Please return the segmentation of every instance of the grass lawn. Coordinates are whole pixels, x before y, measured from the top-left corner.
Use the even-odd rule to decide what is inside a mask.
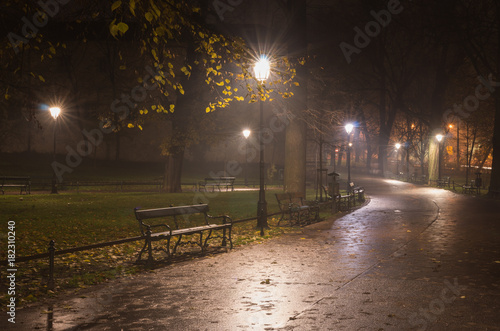
[[[255,217],[257,211],[258,191],[241,191],[216,193],[190,192],[174,194],[168,193],[137,192],[144,188],[130,187],[134,192],[121,192],[115,188],[103,187],[86,187],[77,192],[60,189],[58,195],[48,194],[50,186],[34,188],[33,194],[21,196],[14,190],[0,197],[0,260],[7,259],[7,240],[8,224],[15,222],[16,256],[21,257],[47,252],[49,241],[55,240],[57,250],[139,236],[139,226],[134,214],[134,207],[153,208],[207,203],[213,216],[225,214],[236,220]],[[132,242],[113,246],[57,256],[55,262],[56,292],[73,288],[77,289],[113,278],[142,271],[144,266],[133,264],[143,243]],[[150,181],[163,175],[164,164],[84,159],[83,163],[70,174],[65,174],[64,181]],[[16,263],[17,270],[16,278],[18,306],[53,295],[46,287],[48,275],[48,258],[35,261]],[[50,167],[52,155],[22,154],[0,154],[0,176],[31,176],[33,182],[50,182],[52,171]],[[287,232],[300,231],[300,228],[277,227],[277,218],[268,217],[270,228],[262,238],[254,220],[233,225],[233,242],[235,246],[258,242]],[[196,182],[208,176],[208,172],[195,163],[187,164],[183,172],[182,183]],[[269,214],[279,211],[274,194],[283,190],[266,190]],[[6,308],[7,292],[5,280],[0,283],[0,304]],[[220,169],[220,164],[203,165],[213,170]],[[256,174],[250,172],[249,182],[257,182]],[[196,258],[196,255],[181,254],[182,258]],[[314,199],[314,193],[310,190],[309,198]],[[218,244],[214,239],[210,244]],[[194,252],[199,251],[199,247],[195,247]]]
[[[0,197],[0,207],[2,224],[6,225],[8,220],[16,221],[17,256],[23,256],[46,252],[48,241],[53,238],[56,242],[58,249],[80,246],[94,243],[139,235],[139,227],[134,215],[134,207],[153,208],[194,204],[206,201],[210,207],[210,214],[215,215],[226,214],[235,220],[255,216],[258,197],[258,191],[239,191],[233,192],[212,193],[194,192],[174,194],[156,193],[84,193],[76,194],[64,193],[56,195],[44,194],[22,195],[6,195]],[[269,212],[278,211],[277,204],[273,194],[279,191],[268,191],[267,196]],[[0,253],[0,259],[6,259],[6,253],[3,249]],[[0,233],[5,234],[8,227],[2,226]]]

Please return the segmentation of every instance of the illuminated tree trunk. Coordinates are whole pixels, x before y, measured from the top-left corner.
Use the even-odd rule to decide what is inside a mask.
[[[294,89],[294,96],[289,103],[292,116],[289,124],[286,129],[285,146],[285,157],[284,188],[285,192],[299,192],[305,195],[306,185],[306,124],[302,117],[307,107],[307,71],[304,65],[297,68],[297,81],[300,85]],[[307,55],[306,14],[306,0],[288,0],[289,27],[289,53],[290,57],[296,59]]]

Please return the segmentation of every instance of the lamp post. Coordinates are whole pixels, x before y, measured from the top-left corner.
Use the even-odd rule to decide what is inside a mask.
[[[264,154],[263,131],[264,131],[263,114],[263,101],[261,98],[260,103],[260,116],[259,135],[260,157],[259,163],[260,171],[259,197],[257,215],[257,228],[260,228],[262,237],[264,234],[264,228],[268,228],[267,219],[267,203],[265,199],[265,182],[264,184],[265,177]],[[270,72],[270,65],[269,61],[266,56],[261,56],[258,62],[255,64],[254,69],[255,78],[262,84],[268,79]]]
[[[399,150],[401,146],[400,142],[395,144],[396,150],[396,173],[398,180],[399,178]]]
[[[50,107],[49,110],[51,115],[54,119],[53,141],[53,162],[56,162],[56,135],[57,119],[61,111],[62,110],[58,107]],[[52,181],[52,185],[51,194],[58,194],[56,180],[56,175],[54,170]]]
[[[407,178],[406,180],[408,183],[410,178],[409,169],[409,141],[405,142],[406,161],[406,171],[407,173],[406,178]]]
[[[443,136],[442,134],[438,134],[437,133],[436,138],[438,142],[438,179],[441,179],[441,141],[443,140]]]
[[[349,123],[345,125],[345,129],[347,133],[347,162],[348,174],[347,187],[347,191],[350,192],[351,188],[350,184],[351,182],[350,160],[350,154],[351,146],[350,139],[350,135],[354,127],[352,123]]]
[[[246,141],[245,160],[245,186],[249,187],[248,186],[248,146],[248,139],[251,133],[251,131],[247,129],[246,129],[242,132]]]

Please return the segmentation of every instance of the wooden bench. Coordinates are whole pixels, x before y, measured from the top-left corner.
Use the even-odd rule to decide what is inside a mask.
[[[234,191],[234,185],[235,177],[211,177],[209,178],[205,178],[204,181],[199,181],[198,185],[201,191],[202,186],[206,192],[207,191],[207,187],[212,187],[212,192],[214,192],[216,187],[220,193],[221,189],[222,188],[226,187],[226,191],[229,191],[229,188],[231,188],[231,191]]]
[[[437,180],[437,186],[440,187],[446,187],[450,188],[451,186],[451,181],[450,177],[445,177]]]
[[[222,238],[221,246],[227,248],[228,240],[231,250],[233,246],[231,236],[232,222],[231,218],[225,215],[219,216],[212,216],[208,215],[209,208],[207,204],[194,205],[172,207],[153,209],[141,209],[135,208],[135,216],[139,223],[141,233],[145,239],[145,243],[138,256],[137,262],[141,261],[142,254],[148,250],[148,264],[153,261],[152,250],[152,241],[166,240],[166,248],[154,248],[155,251],[161,250],[165,252],[168,258],[175,253],[179,245],[184,244],[197,244],[204,253],[208,245],[209,239],[216,238]],[[199,240],[195,241],[188,240],[188,241],[181,243],[183,236],[199,235]],[[172,250],[170,247],[170,242],[173,237],[178,237]],[[220,230],[223,234],[216,236],[212,236],[212,231]],[[218,219],[222,221],[218,223],[210,223]],[[204,240],[203,236],[203,232],[208,232]],[[148,219],[148,223],[144,222]]]
[[[22,194],[24,190],[25,194],[30,194],[31,192],[31,181],[30,177],[14,176],[4,176],[0,177],[0,189],[2,192],[2,194],[6,194],[4,188],[13,187],[21,188],[20,189],[20,194]]]
[[[462,192],[466,194],[475,194],[473,193],[479,194],[479,189],[476,185],[476,184],[475,180],[471,180],[470,183],[470,185],[463,185],[462,188]]]
[[[365,197],[364,193],[365,191],[364,187],[355,186],[351,181],[350,186],[349,184],[351,193],[341,194],[338,193],[332,196],[330,191],[327,186],[323,186],[323,190],[328,200],[332,201],[331,200],[335,199],[336,207],[338,211],[350,211],[351,206],[355,206],[356,200],[360,203],[365,202]]]
[[[306,202],[304,197],[299,193],[277,193],[275,195],[281,212],[281,216],[278,222],[278,226],[280,225],[281,221],[285,220],[289,221],[290,226],[296,225],[309,224],[314,221],[319,221],[319,206],[311,205],[311,202]],[[314,218],[311,217],[314,212]]]
[[[415,173],[413,173],[410,178],[410,182],[418,184],[426,184],[427,182],[427,175],[418,175]]]
[[[350,189],[350,190],[353,196],[354,203],[354,205],[356,200],[357,200],[361,203],[365,201],[364,193],[365,191],[364,187],[358,186],[357,186],[352,182],[349,183]]]

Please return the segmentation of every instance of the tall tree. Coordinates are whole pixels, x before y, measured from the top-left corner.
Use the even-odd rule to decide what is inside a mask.
[[[496,197],[500,197],[500,90],[499,86],[500,76],[500,3],[497,1],[483,1],[479,2],[466,0],[460,0],[461,10],[460,30],[463,40],[463,45],[468,56],[477,73],[481,78],[488,97],[492,96],[495,101],[494,130],[492,139],[493,155],[491,180],[489,188],[489,195]]]
[[[305,195],[306,185],[306,139],[307,129],[304,115],[307,108],[307,70],[305,66],[301,66],[297,68],[297,80],[298,84],[293,91],[295,95],[293,99],[289,104],[290,110],[293,116],[289,124],[286,128],[285,152],[284,190],[287,192],[301,192]],[[305,0],[288,0],[287,5],[287,13],[289,18],[288,25],[288,45],[289,55],[291,59],[298,59],[307,57],[307,8]]]

